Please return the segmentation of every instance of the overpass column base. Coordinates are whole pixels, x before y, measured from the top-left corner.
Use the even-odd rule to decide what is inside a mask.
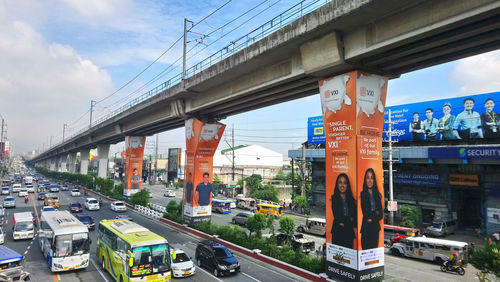
[[[80,151],[80,174],[82,174],[86,175],[88,172],[89,159],[90,153],[89,149],[84,149]]]
[[[108,162],[108,158],[110,146],[110,144],[101,144],[103,145],[98,145],[98,177],[103,178],[107,178]]]

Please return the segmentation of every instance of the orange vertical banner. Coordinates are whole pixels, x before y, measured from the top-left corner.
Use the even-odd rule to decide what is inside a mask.
[[[382,129],[384,121],[384,109],[387,87],[387,78],[358,71],[344,74],[319,81],[325,132],[326,215],[327,225],[327,273],[330,277],[344,281],[368,281],[379,280],[384,276],[383,229],[383,210]]]
[[[125,188],[123,193],[125,197],[130,197],[141,190],[142,180],[142,172],[143,160],[145,141],[146,137],[138,136],[126,136],[125,139]]]
[[[195,118],[185,121],[186,137],[186,156],[185,175],[184,216],[185,222],[190,224],[201,221],[211,219],[211,211],[213,168],[213,156],[217,148],[225,128],[225,125],[221,123],[205,123]]]

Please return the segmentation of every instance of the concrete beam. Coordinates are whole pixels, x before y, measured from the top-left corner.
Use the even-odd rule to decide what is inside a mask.
[[[98,152],[98,177],[105,178],[107,178],[108,162],[108,158],[109,154],[110,144],[101,144],[97,146]]]
[[[89,158],[90,154],[90,150],[88,149],[82,149],[80,152],[80,174],[84,174],[84,175],[88,173]]]

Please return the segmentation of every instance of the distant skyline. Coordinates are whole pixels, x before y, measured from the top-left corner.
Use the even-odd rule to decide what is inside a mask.
[[[0,111],[8,125],[8,136],[15,153],[29,152],[48,147],[51,137],[54,144],[62,139],[63,124],[68,124],[66,137],[88,125],[90,100],[101,100],[109,96],[151,63],[182,35],[184,16],[195,23],[228,1],[190,1],[169,1],[149,0],[145,1],[123,0],[92,1],[58,0],[36,1],[0,1],[0,53],[2,60],[0,67],[0,96],[3,102]],[[491,52],[406,74],[389,81],[387,106],[449,97],[462,96],[499,91],[500,50]],[[258,144],[281,153],[286,157],[289,149],[299,147],[307,138],[307,117],[321,115],[319,95],[312,96],[233,116],[221,121],[228,125],[219,149],[224,149],[229,147],[231,127],[235,126],[235,145]],[[232,40],[244,34],[300,1],[267,1],[249,0],[244,2],[232,1],[197,26],[194,31],[207,34],[217,30],[203,42],[211,47],[195,46],[188,61],[189,66],[208,56]],[[180,72],[181,44],[177,44],[147,71],[117,93],[97,104],[94,114],[95,120]],[[160,133],[159,150],[164,154],[172,147],[184,147],[184,129]],[[146,155],[154,150],[154,135],[147,138]],[[122,151],[123,142],[112,146],[110,154]],[[167,73],[151,83],[147,83],[162,72]],[[221,29],[215,30],[232,20],[235,21]]]

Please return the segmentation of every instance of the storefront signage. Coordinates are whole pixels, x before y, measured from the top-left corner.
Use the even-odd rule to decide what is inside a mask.
[[[488,146],[484,147],[457,147],[441,148],[443,147],[429,148],[428,153],[429,158],[445,158],[452,159],[456,158],[467,159],[500,159],[500,146]]]
[[[323,118],[322,116],[318,116],[316,117],[309,117],[308,120],[308,144],[325,144],[324,126],[323,122]]]
[[[466,186],[473,186],[475,187],[479,186],[478,174],[450,174],[449,177],[449,184],[451,185]]]
[[[411,173],[407,173],[399,172],[393,174],[393,183],[398,184],[411,185],[416,186],[439,187],[442,185],[442,179],[441,175],[437,174],[427,174]],[[386,179],[387,181],[387,176]]]

